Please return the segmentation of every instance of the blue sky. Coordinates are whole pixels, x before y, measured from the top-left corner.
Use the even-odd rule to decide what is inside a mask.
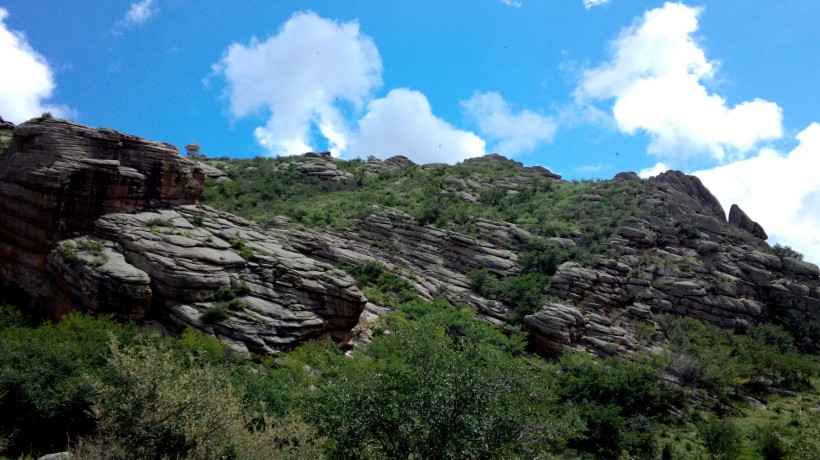
[[[343,1],[91,0],[76,2],[45,0],[0,1],[0,116],[19,123],[46,110],[90,126],[103,126],[183,146],[194,139],[209,156],[253,157],[329,149],[343,158],[404,154],[418,162],[454,162],[493,151],[530,165],[541,164],[569,179],[607,178],[630,169],[646,176],[668,168],[698,174],[726,207],[737,202],[778,241],[804,251],[810,260],[820,261],[820,96],[815,79],[820,73],[820,5],[815,0],[666,2],[627,0],[347,0]]]

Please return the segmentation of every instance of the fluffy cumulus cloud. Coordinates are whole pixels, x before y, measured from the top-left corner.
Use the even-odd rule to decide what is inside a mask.
[[[351,104],[354,110],[359,109],[369,100],[374,89],[381,85],[381,58],[371,38],[360,32],[358,22],[342,23],[322,18],[311,12],[297,13],[286,22],[278,34],[263,41],[253,39],[247,44],[236,43],[229,46],[215,70],[224,76],[228,84],[227,92],[232,116],[240,117],[261,111],[269,113],[268,122],[254,131],[259,143],[274,155],[300,154],[311,150],[311,130],[318,130],[327,140],[335,154],[345,150],[349,133],[340,109],[342,103]]]
[[[753,219],[759,222],[769,234],[771,241],[789,245],[806,255],[807,260],[820,264],[820,181],[817,174],[820,169],[820,124],[813,123],[797,135],[798,145],[790,152],[781,152],[770,149],[761,149],[756,156],[740,161],[695,173],[716,196],[727,210],[731,204],[736,203]]]
[[[311,12],[300,12],[291,17],[276,35],[264,41],[253,39],[247,44],[231,44],[213,69],[227,81],[226,93],[232,116],[265,115],[267,122],[253,131],[258,143],[272,155],[293,155],[316,150],[316,138],[322,138],[334,155],[386,157],[399,154],[405,155],[418,162],[453,162],[484,153],[484,141],[474,134],[457,129],[434,115],[427,99],[421,92],[395,88],[382,98],[374,99],[374,91],[381,86],[382,65],[379,53],[371,38],[361,32],[357,22],[342,23],[322,18]]]
[[[501,95],[496,92],[478,93],[460,104],[468,115],[476,121],[482,135],[497,142],[492,149],[502,154],[510,156],[534,150],[540,143],[552,141],[558,124],[552,117],[542,115],[529,110],[523,110],[515,114]]]
[[[358,122],[358,132],[354,137],[351,147],[351,153],[360,156],[374,156],[380,158],[386,158],[397,154],[405,155],[420,163],[441,162],[451,163],[485,154],[485,142],[475,134],[457,129],[434,115],[427,99],[422,93],[404,88],[391,90],[386,97],[369,102],[367,114]]]
[[[591,9],[593,7],[603,5],[610,3],[610,0],[583,0],[584,7],[587,9]]]
[[[3,64],[0,68],[0,115],[8,120],[19,123],[47,111],[58,117],[66,118],[74,115],[68,107],[49,104],[47,100],[51,98],[56,86],[52,72],[45,58],[35,51],[22,33],[10,30],[4,22],[8,15],[8,11],[0,7],[0,60]]]
[[[708,60],[692,34],[698,29],[698,18],[703,10],[678,3],[666,3],[663,7],[651,10],[625,30],[612,44],[612,59],[584,72],[575,94],[576,100],[583,103],[599,100],[613,100],[612,113],[621,131],[630,135],[642,130],[650,136],[649,152],[669,162],[679,161],[685,163],[687,159],[698,156],[720,161],[727,161],[741,158],[758,147],[761,141],[779,138],[782,134],[782,112],[775,103],[757,99],[730,106],[724,98],[709,91],[705,84],[713,78],[720,63]]]
[[[522,2],[515,0],[501,0],[502,3],[508,6],[519,8],[522,6]]]

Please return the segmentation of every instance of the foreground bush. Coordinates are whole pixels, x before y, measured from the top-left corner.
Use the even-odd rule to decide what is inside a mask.
[[[316,458],[321,457],[320,442],[311,429],[293,415],[276,421],[263,415],[254,418],[244,410],[240,395],[232,386],[224,369],[215,368],[191,355],[181,357],[165,344],[155,343],[123,348],[114,340],[110,362],[113,373],[111,382],[97,381],[94,385],[98,395],[91,410],[97,423],[97,435],[78,443],[76,451],[79,458],[99,458],[122,459],[138,458],[171,459],[202,459],[229,458],[235,459]]]
[[[518,358],[482,341],[475,342],[476,334],[484,334],[483,329],[473,328],[470,317],[460,318],[457,312],[447,316],[432,310],[415,321],[394,320],[389,326],[392,334],[376,337],[364,353],[355,353],[351,359],[341,356],[331,359],[318,383],[319,388],[311,397],[308,418],[330,439],[329,454],[334,458],[534,458],[559,448],[582,429],[574,413],[556,403],[551,386],[554,381],[554,367],[541,361]]]
[[[111,333],[121,342],[129,342],[136,334],[135,327],[118,324],[108,318],[96,319],[86,315],[71,314],[57,324],[46,323],[36,328],[24,327],[17,314],[13,314],[11,309],[4,309],[5,327],[0,327],[0,433],[7,436],[7,451],[13,455],[29,452],[49,452],[65,450],[66,441],[88,433],[94,428],[94,421],[89,413],[96,394],[88,377],[105,378],[110,350]]]

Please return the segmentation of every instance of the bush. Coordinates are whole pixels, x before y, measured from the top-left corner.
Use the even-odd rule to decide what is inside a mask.
[[[714,419],[702,425],[699,429],[700,436],[707,450],[714,458],[719,459],[731,460],[739,457],[743,443],[743,436],[740,430],[732,420],[728,419]]]
[[[207,324],[213,324],[221,322],[227,320],[230,316],[228,312],[228,307],[226,303],[219,303],[215,305],[208,308],[202,313],[201,317],[201,321]]]
[[[96,396],[88,376],[104,379],[108,373],[107,360],[110,355],[109,343],[111,334],[126,343],[133,339],[137,330],[132,326],[118,324],[107,318],[95,319],[87,315],[71,314],[57,324],[46,323],[36,328],[10,327],[0,330],[0,418],[0,433],[15,434],[7,451],[14,456],[24,453],[45,453],[65,450],[66,442],[88,434],[94,427],[94,421],[88,412]]]
[[[411,284],[407,281],[389,272],[382,263],[376,260],[367,260],[352,264],[343,262],[338,267],[355,279],[357,284],[371,301],[380,305],[395,308],[401,303],[413,301],[419,298]]]
[[[650,365],[621,358],[611,358],[599,361],[581,353],[566,351],[560,361],[561,371],[557,391],[561,398],[578,406],[580,415],[586,424],[584,435],[570,445],[603,458],[617,458],[622,451],[649,456],[655,449],[654,440],[659,420],[666,412],[666,405],[677,401],[678,396],[660,380],[657,370]]]
[[[577,419],[571,411],[560,412],[550,395],[550,367],[544,363],[516,358],[483,343],[472,344],[470,340],[454,341],[447,332],[426,314],[416,322],[396,320],[391,325],[392,334],[376,337],[364,353],[354,353],[352,359],[338,356],[331,361],[310,400],[309,418],[330,440],[330,456],[338,458],[508,458],[520,455],[531,459],[560,447],[567,438],[578,433]]]
[[[780,460],[786,458],[788,453],[786,444],[784,441],[784,435],[787,431],[784,426],[769,422],[762,427],[755,435],[755,442],[756,450],[764,460]]]
[[[321,455],[319,438],[294,415],[278,421],[262,415],[262,423],[252,427],[248,426],[249,416],[243,409],[240,397],[223,370],[202,362],[193,356],[180,356],[165,344],[145,344],[124,348],[115,341],[111,346],[112,354],[110,362],[114,377],[108,382],[97,380],[95,386],[99,396],[91,409],[97,422],[97,435],[78,445],[78,458],[110,458],[114,459],[145,458],[170,459],[175,458],[198,459],[227,458],[244,459],[281,458],[317,458]]]
[[[785,257],[789,257],[794,258],[800,260],[804,260],[804,255],[787,245],[782,245],[777,242],[772,249],[775,254],[776,255],[781,258]]]
[[[548,276],[538,273],[525,273],[521,275],[504,277],[498,280],[486,269],[477,269],[469,272],[468,276],[471,288],[478,294],[488,298],[501,301],[513,307],[515,312],[511,320],[516,321],[524,316],[538,311],[543,304],[544,296],[544,289],[549,280]]]

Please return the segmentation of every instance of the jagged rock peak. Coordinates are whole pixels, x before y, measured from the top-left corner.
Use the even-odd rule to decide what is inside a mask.
[[[733,204],[730,209],[729,216],[729,223],[742,229],[763,240],[767,240],[768,238],[767,234],[761,225],[751,219],[737,204]]]
[[[397,155],[388,158],[384,160],[385,164],[398,168],[413,166],[416,164],[411,160],[405,156],[401,155]]]
[[[626,172],[620,172],[615,175],[613,179],[623,180],[630,181],[639,181],[641,180],[639,176],[634,172],[630,171]]]
[[[696,176],[687,175],[679,171],[672,170],[661,173],[649,180],[664,188],[668,192],[676,192],[674,197],[679,204],[683,207],[694,207],[690,210],[706,215],[710,215],[721,220],[722,222],[726,222],[726,214],[720,203],[717,199]]]

